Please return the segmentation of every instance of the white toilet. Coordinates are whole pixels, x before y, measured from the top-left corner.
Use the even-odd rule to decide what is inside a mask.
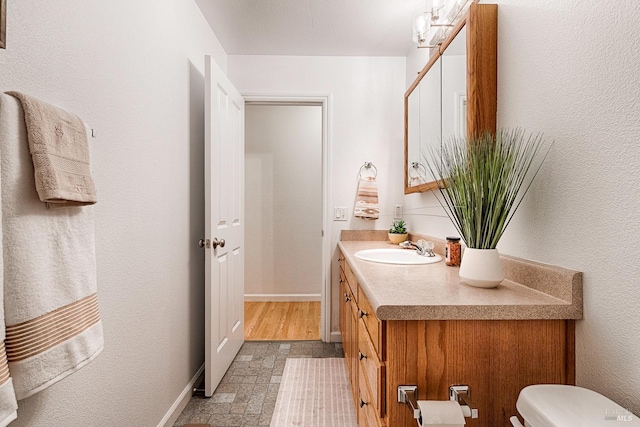
[[[543,385],[531,385],[521,390],[516,405],[517,410],[525,422],[525,427],[611,427],[615,426],[626,427],[640,427],[640,419],[629,411],[607,398],[591,390],[575,386],[548,384]],[[514,427],[523,427],[518,418],[514,416],[510,420]]]

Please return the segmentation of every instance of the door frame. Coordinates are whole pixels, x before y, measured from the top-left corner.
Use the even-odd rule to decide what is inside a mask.
[[[331,129],[330,125],[331,109],[331,94],[292,95],[270,94],[242,94],[245,100],[245,105],[320,105],[322,109],[322,272],[321,305],[320,338],[324,342],[331,342],[331,236],[330,218],[332,217],[329,205],[331,198]]]

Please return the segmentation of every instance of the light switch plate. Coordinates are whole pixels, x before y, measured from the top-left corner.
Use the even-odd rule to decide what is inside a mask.
[[[397,220],[402,219],[403,213],[403,205],[395,205],[394,210],[394,219]]]
[[[335,207],[334,210],[334,221],[347,221],[347,210],[349,210],[345,207]]]

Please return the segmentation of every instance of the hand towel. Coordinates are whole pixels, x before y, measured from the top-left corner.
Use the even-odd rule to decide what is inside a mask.
[[[354,213],[355,217],[367,220],[375,220],[379,218],[378,192],[377,188],[377,184],[374,177],[359,177],[356,201]]]
[[[6,93],[19,99],[23,107],[29,147],[34,166],[35,186],[41,201],[46,202],[48,208],[94,204],[97,200],[95,188],[90,169],[89,150],[85,125],[80,118],[70,113],[22,93],[13,91]]]
[[[4,312],[3,295],[3,262],[2,253],[0,250],[0,427],[4,427],[17,418],[17,402],[9,370],[4,341],[5,337]],[[2,244],[2,235],[0,232],[0,248]],[[0,149],[0,158],[2,153]],[[1,192],[0,194],[0,203],[1,201]],[[0,212],[0,220],[1,218],[1,210]]]
[[[6,325],[6,353],[17,400],[25,398],[47,387],[79,369],[95,358],[103,348],[103,330],[98,310],[93,215],[93,207],[89,206],[49,210],[40,200],[36,191],[32,164],[23,113],[20,103],[15,97],[0,94],[0,127],[2,222],[4,269],[4,318]]]

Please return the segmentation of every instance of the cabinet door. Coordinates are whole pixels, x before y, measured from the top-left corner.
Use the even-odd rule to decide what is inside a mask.
[[[343,348],[345,355],[345,360],[350,381],[354,405],[357,403],[357,334],[357,319],[355,315],[352,303],[353,297],[343,271],[340,269],[340,329],[342,338]]]
[[[346,315],[350,309],[348,298],[348,294],[346,291],[346,285],[344,273],[341,268],[339,271],[340,276],[339,295],[339,324],[343,345],[344,350],[346,355],[347,350],[346,345],[347,341],[346,322]]]
[[[350,309],[347,314],[349,333],[349,342],[348,344],[350,356],[348,357],[350,368],[349,372],[354,404],[357,404],[359,374],[358,369],[358,320],[356,313],[353,309],[354,306],[350,304]]]
[[[358,427],[386,427],[382,419],[378,417],[370,391],[364,371],[362,369],[361,365],[359,371],[358,394],[358,407],[357,405],[358,423]]]
[[[367,332],[364,321],[360,318],[359,322],[358,339],[359,343],[358,350],[358,356],[361,373],[358,381],[362,381],[363,374],[366,379],[369,389],[369,393],[372,407],[375,409],[375,413],[380,417],[384,417],[385,376],[385,365],[380,361]]]

